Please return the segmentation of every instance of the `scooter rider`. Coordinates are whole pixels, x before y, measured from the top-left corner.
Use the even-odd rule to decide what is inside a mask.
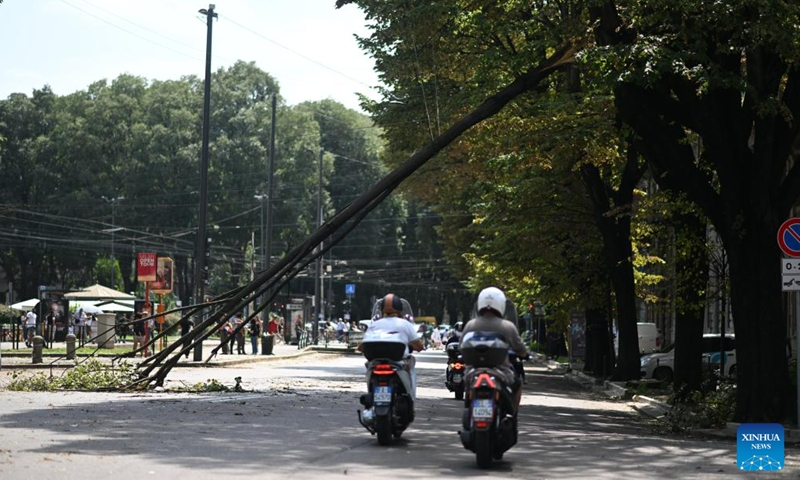
[[[373,321],[365,333],[363,342],[356,349],[362,352],[363,344],[372,341],[384,341],[388,336],[407,345],[404,357],[405,366],[411,378],[412,387],[411,400],[416,401],[416,384],[415,359],[410,353],[414,351],[420,351],[424,349],[423,341],[411,322],[401,317],[403,310],[403,300],[398,296],[389,292],[382,300],[381,310],[383,317]]]
[[[511,349],[521,358],[527,358],[527,349],[519,334],[516,326],[511,322],[502,318],[506,309],[506,297],[502,290],[496,287],[487,287],[479,293],[477,304],[477,317],[469,321],[464,327],[461,336],[462,340],[468,332],[477,331],[496,333],[503,336]],[[502,372],[505,384],[511,386],[514,394],[515,412],[518,410],[521,398],[521,386],[509,363],[497,368]]]
[[[458,321],[453,327],[448,336],[448,340],[446,341],[446,345],[453,343],[460,343],[461,338],[464,325],[464,322]]]

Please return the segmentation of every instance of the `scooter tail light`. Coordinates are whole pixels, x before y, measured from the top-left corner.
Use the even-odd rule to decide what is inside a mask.
[[[485,373],[481,373],[476,379],[474,384],[474,388],[479,388],[485,386],[493,389],[497,387],[496,386],[493,378],[489,374]]]
[[[374,367],[374,368],[372,373],[376,375],[391,375],[395,372],[392,366],[388,364],[379,364]]]

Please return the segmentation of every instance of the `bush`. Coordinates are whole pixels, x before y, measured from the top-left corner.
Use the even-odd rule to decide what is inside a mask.
[[[733,420],[736,406],[736,387],[734,383],[729,381],[721,381],[716,388],[705,388],[701,391],[689,392],[679,392],[672,395],[668,401],[672,408],[661,421],[664,427],[671,432],[685,432],[693,428],[722,428],[729,422]]]

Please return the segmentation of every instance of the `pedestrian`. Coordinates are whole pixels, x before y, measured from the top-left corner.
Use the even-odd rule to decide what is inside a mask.
[[[244,322],[244,315],[240,312],[236,317],[236,326],[238,330],[235,335],[235,337],[237,348],[237,354],[246,354],[245,349],[245,334],[244,327],[238,328],[242,326]]]
[[[336,329],[336,337],[337,341],[342,342],[344,337],[344,329],[345,325],[343,319],[339,318]]]
[[[235,344],[237,340],[235,332],[237,326],[239,321],[238,314],[234,314],[228,321],[229,325],[228,331],[229,335],[229,351],[233,354]]]
[[[121,344],[126,342],[127,333],[129,326],[130,319],[129,318],[129,314],[125,312],[121,317],[118,324],[118,328],[119,332],[118,334]]]
[[[23,312],[17,320],[16,342],[19,342],[20,338],[24,340],[27,346],[27,338],[26,331],[27,327],[26,323],[26,313],[28,312]]]
[[[441,346],[441,334],[439,330],[440,329],[434,329],[432,333],[432,339],[431,337],[434,349],[439,349]]]
[[[277,343],[277,340],[281,340],[281,336],[279,332],[279,328],[278,317],[270,313],[270,316],[267,328],[267,333],[276,337],[274,342]]]
[[[87,315],[81,307],[75,315],[75,324],[78,329],[78,335],[79,343],[82,344],[85,342],[85,326],[87,319]]]
[[[86,325],[87,337],[89,342],[94,343],[93,331],[96,335],[97,318],[95,313],[92,313],[87,319]]]
[[[132,327],[133,333],[133,350],[134,352],[145,345],[146,331],[145,321],[143,320],[144,314],[140,312],[136,316],[133,323]],[[147,356],[147,351],[145,348],[142,352],[141,356],[143,357]]]
[[[54,309],[52,307],[49,312],[45,318],[45,333],[44,331],[45,347],[48,348],[53,348],[53,344],[55,333],[57,319],[57,315]]]
[[[349,343],[350,326],[350,322],[344,322],[343,331],[343,340],[345,344]]]
[[[33,337],[36,333],[37,315],[32,311],[28,311],[25,316],[26,320],[25,327],[25,331],[26,347],[32,347],[32,343]]]
[[[184,348],[190,344],[191,338],[190,340],[189,335],[193,327],[193,321],[186,317],[185,317],[180,320],[181,334],[181,338],[184,342]],[[185,358],[189,358],[189,349],[185,353]]]
[[[298,343],[299,343],[303,330],[304,326],[303,325],[303,319],[301,314],[298,314],[295,318],[294,323],[294,327],[296,336]]]
[[[218,321],[219,329],[220,342],[222,347],[222,355],[229,354],[229,350],[228,345],[229,345],[230,329],[230,324],[228,320],[227,315],[223,313]]]
[[[252,350],[252,354],[255,355],[258,353],[258,341],[261,334],[262,327],[262,323],[259,317],[257,315],[251,319],[248,326]]]

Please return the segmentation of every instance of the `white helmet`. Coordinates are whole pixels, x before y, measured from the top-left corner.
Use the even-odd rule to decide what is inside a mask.
[[[477,303],[477,308],[479,315],[486,309],[491,309],[495,311],[499,317],[503,317],[506,306],[506,297],[502,290],[496,287],[488,287],[479,292]]]

